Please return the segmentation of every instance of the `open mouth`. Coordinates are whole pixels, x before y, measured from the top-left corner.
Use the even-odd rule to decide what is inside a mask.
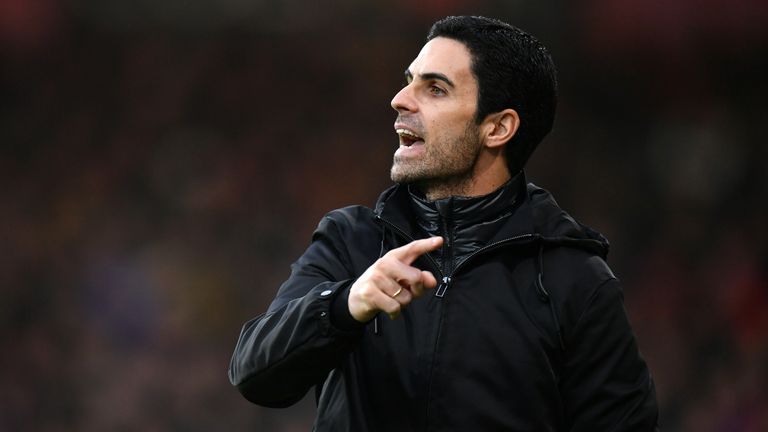
[[[419,135],[409,129],[399,128],[395,130],[400,139],[400,144],[407,147],[424,143],[424,139]]]

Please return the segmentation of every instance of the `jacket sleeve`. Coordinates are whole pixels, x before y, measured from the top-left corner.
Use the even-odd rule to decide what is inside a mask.
[[[658,409],[653,381],[647,366],[641,357],[623,305],[623,294],[618,280],[612,278],[602,284],[592,295],[589,305],[578,320],[566,344],[567,348],[564,374],[561,384],[564,406],[573,432],[600,431],[632,431],[643,432],[658,431],[657,419]]]
[[[335,221],[327,215],[320,223],[307,250],[293,265],[290,277],[281,287],[266,313],[247,322],[241,331],[229,368],[229,380],[250,402],[269,407],[285,407],[297,402],[313,386],[322,381],[329,371],[338,365],[355,344],[361,334],[362,324],[350,326],[348,321],[342,330],[330,316],[335,312],[342,309],[348,313],[348,308],[333,307],[333,299],[345,300],[354,277],[349,270],[349,260]]]

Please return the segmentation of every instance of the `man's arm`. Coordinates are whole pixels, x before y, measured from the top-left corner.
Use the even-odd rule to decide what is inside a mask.
[[[412,262],[422,254],[438,248],[442,243],[442,238],[422,239],[390,251],[375,262],[358,278],[354,275],[345,244],[336,221],[328,215],[320,224],[308,249],[292,267],[291,277],[280,287],[276,298],[266,313],[246,323],[242,330],[230,364],[229,377],[247,399],[263,406],[282,407],[295,403],[313,386],[320,382],[330,370],[337,366],[355,345],[364,324],[381,311],[393,318],[413,299],[422,295],[425,288],[432,288],[437,284],[432,274],[410,266]]]
[[[589,305],[576,324],[567,344],[565,371],[561,385],[564,404],[573,431],[626,431],[649,432],[658,430],[657,420],[658,410],[654,385],[648,368],[640,354],[623,305],[623,294],[618,280],[610,279],[601,285],[593,294]]]
[[[339,329],[330,322],[332,302],[353,281],[345,248],[341,247],[341,236],[333,218],[329,215],[321,221],[307,250],[292,266],[290,278],[281,285],[276,297],[265,313],[247,322],[242,329],[230,363],[229,379],[247,399],[257,404],[272,407],[288,406],[300,400],[308,390],[323,378],[349,351],[361,333],[362,325],[358,328]]]

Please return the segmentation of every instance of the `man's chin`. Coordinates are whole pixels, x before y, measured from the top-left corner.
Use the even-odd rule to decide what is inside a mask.
[[[412,172],[405,170],[400,167],[393,166],[391,170],[390,175],[391,180],[395,183],[399,183],[404,184],[417,182],[423,179],[422,176],[417,173]]]

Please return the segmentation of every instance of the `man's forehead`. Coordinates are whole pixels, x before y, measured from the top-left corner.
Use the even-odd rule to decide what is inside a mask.
[[[471,79],[471,56],[468,50],[464,44],[458,41],[451,39],[442,37],[438,37],[427,42],[405,72],[413,76],[417,76],[434,73],[439,73],[449,77],[451,80],[460,81],[464,79]]]

